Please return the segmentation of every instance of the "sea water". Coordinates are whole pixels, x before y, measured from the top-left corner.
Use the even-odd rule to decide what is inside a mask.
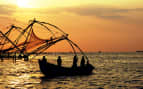
[[[143,87],[143,53],[125,53],[122,52],[118,53],[87,53],[88,59],[89,57],[90,62],[95,68],[92,75],[86,76],[74,76],[70,77],[68,76],[64,76],[53,78],[43,78],[44,75],[40,72],[40,71],[37,59],[42,59],[42,55],[39,55],[28,61],[18,60],[17,60],[15,64],[12,59],[7,59],[2,62],[0,62],[0,89],[10,89],[14,88],[19,89],[142,89]],[[62,66],[69,67],[73,66],[72,65],[73,54],[66,53],[63,53],[59,54],[46,54],[47,61],[51,63],[56,64],[56,60],[59,55],[62,57]],[[80,63],[81,55],[79,55],[78,64],[79,65]]]

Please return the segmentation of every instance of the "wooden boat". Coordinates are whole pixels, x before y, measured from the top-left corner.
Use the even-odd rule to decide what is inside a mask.
[[[44,75],[49,77],[50,76],[54,76],[52,77],[59,76],[75,76],[88,75],[92,74],[92,72],[94,68],[91,64],[87,64],[83,67],[72,67],[70,68],[66,67],[62,67],[49,63],[45,60],[39,60],[39,66],[41,71]]]

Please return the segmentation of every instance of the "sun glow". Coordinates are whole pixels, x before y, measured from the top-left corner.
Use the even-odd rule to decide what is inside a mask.
[[[17,5],[22,8],[32,8],[32,6],[31,6],[29,1],[31,0],[17,0]]]

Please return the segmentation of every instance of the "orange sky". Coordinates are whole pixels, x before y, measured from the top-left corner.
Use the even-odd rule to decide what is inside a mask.
[[[21,26],[21,24],[27,24],[29,20],[35,18],[38,20],[42,21],[49,22],[58,26],[64,30],[66,32],[70,34],[70,38],[74,41],[85,51],[90,51],[94,52],[101,50],[101,51],[116,52],[123,51],[125,52],[130,51],[143,50],[143,34],[142,36],[143,30],[143,7],[142,5],[143,1],[141,0],[105,0],[83,0],[85,1],[77,0],[1,0],[0,3],[0,29],[6,30],[4,29],[11,24],[16,24]],[[56,51],[61,50],[61,48],[57,48]],[[63,50],[69,51],[71,51],[67,49]]]

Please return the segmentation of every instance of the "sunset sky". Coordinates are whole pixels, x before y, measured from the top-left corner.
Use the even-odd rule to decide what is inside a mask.
[[[18,25],[23,24],[27,24],[29,20],[35,18],[40,21],[42,21],[49,22],[58,26],[64,30],[65,32],[70,34],[70,38],[75,42],[85,51],[96,52],[96,51],[117,52],[126,52],[130,51],[143,50],[143,0],[81,0],[29,0],[0,0],[0,29],[5,30],[10,24],[14,24]]]

